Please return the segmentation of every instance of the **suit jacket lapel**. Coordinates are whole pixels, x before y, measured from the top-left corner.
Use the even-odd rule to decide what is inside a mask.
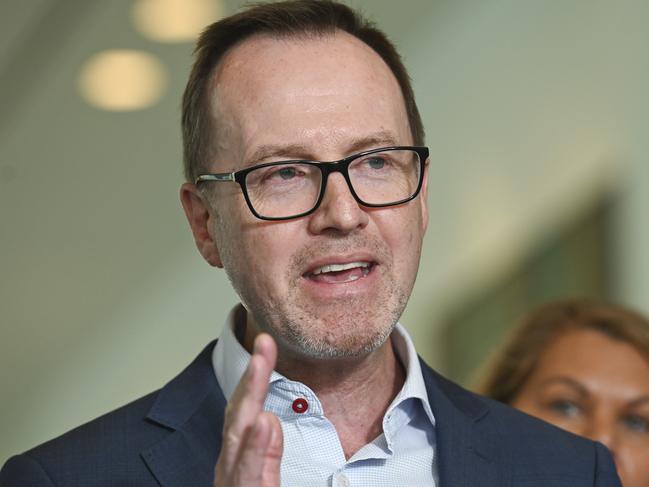
[[[182,373],[162,388],[147,417],[148,421],[154,422],[169,430],[169,434],[140,454],[154,476],[163,487],[211,487],[213,483],[213,471],[221,446],[221,436],[226,401],[216,380],[211,361],[211,354],[215,342],[211,342],[203,351]]]
[[[498,434],[494,424],[487,420],[488,408],[478,397],[440,376],[422,362],[422,370],[429,398],[436,422],[437,452],[437,465],[441,487],[505,487],[509,485],[509,468],[503,468],[509,463],[504,457],[505,453],[493,445],[499,444],[495,440]]]

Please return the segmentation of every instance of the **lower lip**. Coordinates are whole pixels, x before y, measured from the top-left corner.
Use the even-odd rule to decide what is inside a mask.
[[[314,295],[319,298],[334,298],[346,295],[366,293],[374,285],[379,276],[378,265],[372,264],[367,274],[354,280],[344,281],[335,281],[317,280],[307,277],[303,277],[302,282],[307,292]]]

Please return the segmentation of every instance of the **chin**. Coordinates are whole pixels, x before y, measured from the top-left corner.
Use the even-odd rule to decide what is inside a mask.
[[[266,300],[264,306],[252,307],[253,314],[259,317],[258,328],[274,337],[280,348],[297,357],[316,359],[339,359],[364,357],[381,348],[389,338],[405,305],[405,294],[395,290],[384,299],[377,299],[375,303],[382,303],[382,306],[368,306],[366,299],[350,298],[325,305],[315,304],[309,300],[290,295],[283,299]]]
[[[341,335],[336,333],[337,330],[332,330],[324,334],[316,334],[306,333],[302,330],[289,327],[283,331],[282,341],[295,353],[304,357],[323,360],[331,359],[361,358],[369,355],[382,347],[389,338],[394,326],[390,326],[381,330],[377,330],[369,335],[366,329],[355,335],[351,329]]]

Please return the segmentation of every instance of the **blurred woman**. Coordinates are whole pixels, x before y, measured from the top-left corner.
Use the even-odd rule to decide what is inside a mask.
[[[616,306],[571,300],[552,303],[539,308],[524,319],[493,358],[478,388],[479,392],[524,411],[571,432],[599,441],[607,446],[613,455],[624,487],[649,487],[649,320],[632,311]]]

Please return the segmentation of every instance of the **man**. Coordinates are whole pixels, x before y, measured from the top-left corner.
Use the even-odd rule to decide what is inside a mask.
[[[229,314],[223,334],[182,373],[161,390],[9,461],[0,477],[0,485],[86,486],[121,485],[203,486],[492,486],[619,486],[611,458],[602,446],[570,435],[470,393],[438,376],[420,361],[404,328],[397,324],[414,284],[427,220],[428,151],[423,146],[423,130],[405,69],[386,37],[343,5],[322,0],[302,0],[259,6],[211,26],[201,37],[183,105],[186,181],[180,196],[198,248],[208,264],[225,269],[242,302]]]

